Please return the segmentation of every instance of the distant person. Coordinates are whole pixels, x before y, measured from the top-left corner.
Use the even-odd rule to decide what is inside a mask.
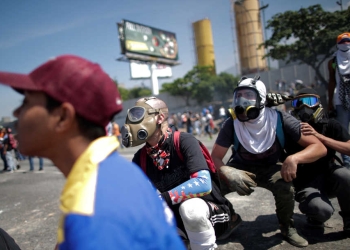
[[[112,122],[112,134],[117,137],[118,140],[120,144],[121,149],[122,148],[124,148],[123,144],[122,143],[122,139],[120,131],[120,127],[119,126],[116,122]]]
[[[226,120],[226,111],[224,107],[222,105],[219,110],[219,113],[220,119],[224,120],[225,118]]]
[[[30,166],[30,171],[34,171],[34,160],[33,158],[35,157],[30,157],[32,156],[28,157],[29,162]],[[42,157],[38,157],[39,163],[39,171],[42,171],[43,169],[43,159]]]
[[[3,143],[6,132],[4,127],[0,126],[0,156],[3,162],[4,167],[3,170],[3,171],[7,171],[8,167],[7,161],[6,158],[4,151],[4,145]]]
[[[337,50],[334,55],[334,57],[328,61],[329,80],[328,89],[328,108],[331,115],[335,116],[338,121],[349,131],[350,115],[350,33],[346,32],[341,34],[337,38]],[[342,154],[343,161],[346,166],[350,167],[350,156]]]
[[[210,140],[212,139],[213,123],[214,125],[213,121],[213,117],[209,110],[207,108],[205,118],[205,127],[204,129],[206,134],[208,134]]]
[[[13,134],[12,133],[12,129],[10,128],[6,128],[5,133],[5,135],[3,141],[3,152],[6,157],[6,159],[8,167],[7,171],[11,173],[13,173],[17,168],[17,161],[15,155],[15,150],[17,146],[17,144]]]
[[[119,155],[117,151],[119,145],[115,136],[106,136],[106,126],[113,117],[122,110],[122,103],[116,85],[99,65],[77,56],[64,55],[52,59],[37,68],[28,75],[4,72],[0,72],[0,82],[10,86],[24,94],[24,101],[13,113],[17,120],[15,125],[17,130],[20,150],[24,155],[49,158],[67,179],[60,198],[61,216],[58,231],[58,243],[57,248],[61,250],[72,249],[184,249],[183,245],[176,232],[170,210],[158,198],[155,190],[138,167]]]

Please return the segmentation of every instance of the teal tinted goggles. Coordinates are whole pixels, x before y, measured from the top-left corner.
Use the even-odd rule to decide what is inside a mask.
[[[301,95],[291,101],[291,105],[293,108],[298,109],[304,106],[311,108],[318,106],[320,104],[319,99],[320,97],[316,95]]]

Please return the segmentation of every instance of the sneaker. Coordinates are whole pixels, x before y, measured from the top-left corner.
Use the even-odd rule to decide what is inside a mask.
[[[297,231],[294,227],[290,226],[281,226],[281,232],[284,237],[285,237],[286,241],[290,243],[292,245],[298,247],[304,247],[308,246],[308,241],[299,235]]]
[[[239,225],[241,224],[242,220],[239,214],[237,214],[237,219],[234,221],[231,220],[229,223],[229,227],[228,228],[223,234],[218,237],[215,238],[220,241],[220,240],[224,240],[228,238]]]
[[[322,222],[318,221],[315,219],[308,217],[307,218],[307,225],[313,228],[324,228],[325,226],[326,225]]]

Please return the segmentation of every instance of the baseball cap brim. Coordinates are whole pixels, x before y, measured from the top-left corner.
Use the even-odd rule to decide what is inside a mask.
[[[33,91],[40,91],[41,89],[37,87],[28,75],[24,74],[13,73],[7,72],[0,72],[0,83],[11,87],[18,91],[20,93],[26,90]]]

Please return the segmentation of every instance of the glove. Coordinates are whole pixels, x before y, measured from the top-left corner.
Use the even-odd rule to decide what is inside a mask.
[[[233,192],[237,192],[240,196],[246,195],[250,195],[254,190],[251,188],[257,186],[256,182],[252,179],[256,178],[255,174],[245,171],[236,169],[232,167],[228,166],[222,166],[219,171],[220,179],[222,179],[226,184],[232,193]]]
[[[291,100],[294,98],[291,96],[283,95],[276,93],[268,93],[266,97],[267,102],[266,106],[269,107],[273,106],[277,106],[281,104],[283,104],[287,101]]]

